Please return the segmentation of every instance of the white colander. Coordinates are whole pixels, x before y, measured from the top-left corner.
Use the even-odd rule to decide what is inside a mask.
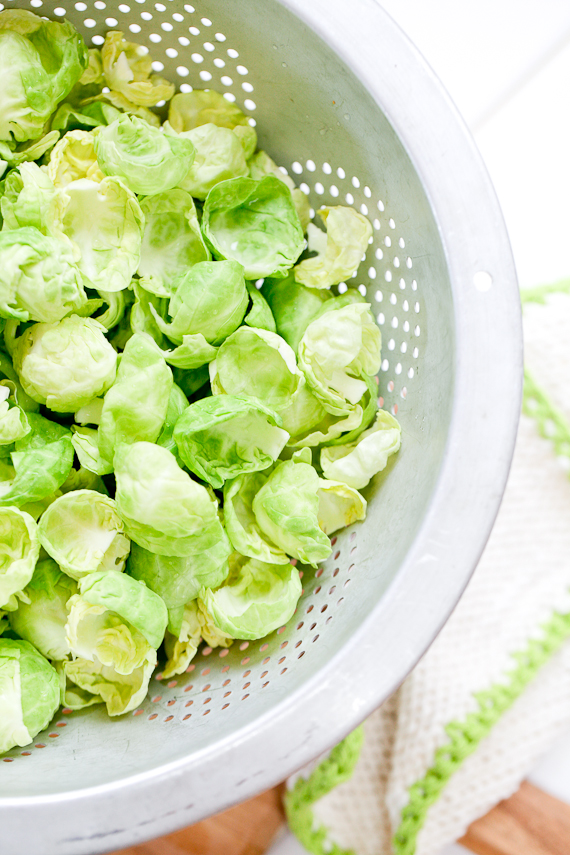
[[[4,855],[91,855],[124,847],[194,822],[273,785],[343,737],[391,693],[434,638],[462,592],[488,536],[506,480],[518,419],[522,356],[518,292],[507,236],[491,184],[471,139],[442,88],[408,40],[373,0],[200,0],[128,1],[3,0],[5,8],[22,7],[53,17],[68,17],[90,44],[101,45],[105,31],[113,28],[150,47],[156,68],[185,90],[211,87],[223,92],[255,120],[260,144],[309,194],[315,210],[323,203],[352,205],[371,219],[375,233],[355,281],[370,302],[384,336],[379,391],[384,406],[396,414],[403,427],[402,451],[367,490],[368,518],[337,535],[330,560],[304,576],[305,593],[290,624],[258,643],[236,642],[230,650],[202,649],[185,675],[166,684],[156,675],[146,701],[135,712],[113,721],[99,708],[59,715],[29,748],[10,751],[0,763],[0,852]]]

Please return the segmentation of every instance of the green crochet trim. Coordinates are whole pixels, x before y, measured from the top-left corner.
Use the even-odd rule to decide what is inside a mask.
[[[450,741],[435,752],[435,761],[424,777],[411,786],[409,802],[402,812],[401,822],[393,840],[394,855],[411,855],[415,852],[418,833],[423,826],[428,810],[437,800],[450,779],[470,755],[474,753],[483,739],[488,736],[495,724],[520,696],[542,667],[570,636],[570,614],[555,614],[544,627],[544,637],[539,640],[530,640],[525,651],[513,654],[513,658],[517,663],[516,667],[506,675],[506,682],[493,685],[489,690],[473,693],[479,708],[463,720],[449,723],[445,729]]]
[[[523,395],[523,413],[535,419],[540,435],[552,442],[556,456],[570,458],[570,428],[564,416],[555,406],[544,391],[538,385],[528,370],[525,368]]]
[[[521,290],[521,301],[523,304],[532,302],[535,303],[544,304],[548,295],[555,293],[559,293],[570,294],[570,278],[566,278],[547,285],[534,288]]]
[[[360,755],[364,739],[363,727],[359,726],[331,751],[329,755],[318,766],[307,779],[299,778],[291,789],[286,792],[284,800],[285,808],[290,829],[306,849],[315,855],[353,855],[352,850],[345,850],[329,842],[327,829],[322,826],[316,826],[312,806],[316,802],[337,786],[351,778]]]

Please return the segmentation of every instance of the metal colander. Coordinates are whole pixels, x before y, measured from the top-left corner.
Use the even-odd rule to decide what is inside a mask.
[[[101,45],[105,31],[115,29],[150,48],[157,70],[184,90],[212,87],[226,94],[255,120],[260,143],[309,195],[313,206],[349,204],[370,218],[375,232],[354,282],[370,303],[383,335],[379,402],[398,416],[403,428],[402,450],[367,490],[368,518],[335,536],[333,555],[317,570],[304,573],[304,594],[292,621],[260,642],[235,642],[230,650],[202,648],[185,675],[166,683],[157,672],[145,702],[134,712],[112,721],[98,708],[59,715],[28,749],[13,749],[0,762],[0,851],[9,855],[90,855],[124,847],[189,824],[273,785],[344,736],[392,692],[433,639],[459,597],[485,544],[506,480],[517,425],[522,360],[518,292],[506,232],[492,187],[472,142],[445,93],[414,48],[374,0],[209,0],[148,2],[13,0],[3,0],[4,8],[21,7],[55,18],[66,16],[92,45]]]

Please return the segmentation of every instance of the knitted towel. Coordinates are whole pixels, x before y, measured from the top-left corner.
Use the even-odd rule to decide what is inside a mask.
[[[523,410],[511,473],[497,522],[478,567],[456,610],[425,656],[393,697],[323,760],[289,781],[286,804],[290,826],[308,851],[336,855],[437,855],[443,846],[461,837],[469,824],[499,801],[511,795],[554,738],[569,725],[570,719],[570,360],[570,280],[523,294],[526,367]]]

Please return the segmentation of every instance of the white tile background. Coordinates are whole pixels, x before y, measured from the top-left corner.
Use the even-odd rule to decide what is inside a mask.
[[[564,0],[389,0],[381,0],[384,7],[418,47],[447,88],[475,136],[499,196],[510,235],[521,287],[540,285],[570,275],[570,2]],[[570,728],[567,736],[558,742],[529,777],[537,786],[570,803]],[[290,835],[284,835],[272,849],[270,855],[303,855],[304,851]],[[440,855],[466,855],[467,850],[454,843]]]

